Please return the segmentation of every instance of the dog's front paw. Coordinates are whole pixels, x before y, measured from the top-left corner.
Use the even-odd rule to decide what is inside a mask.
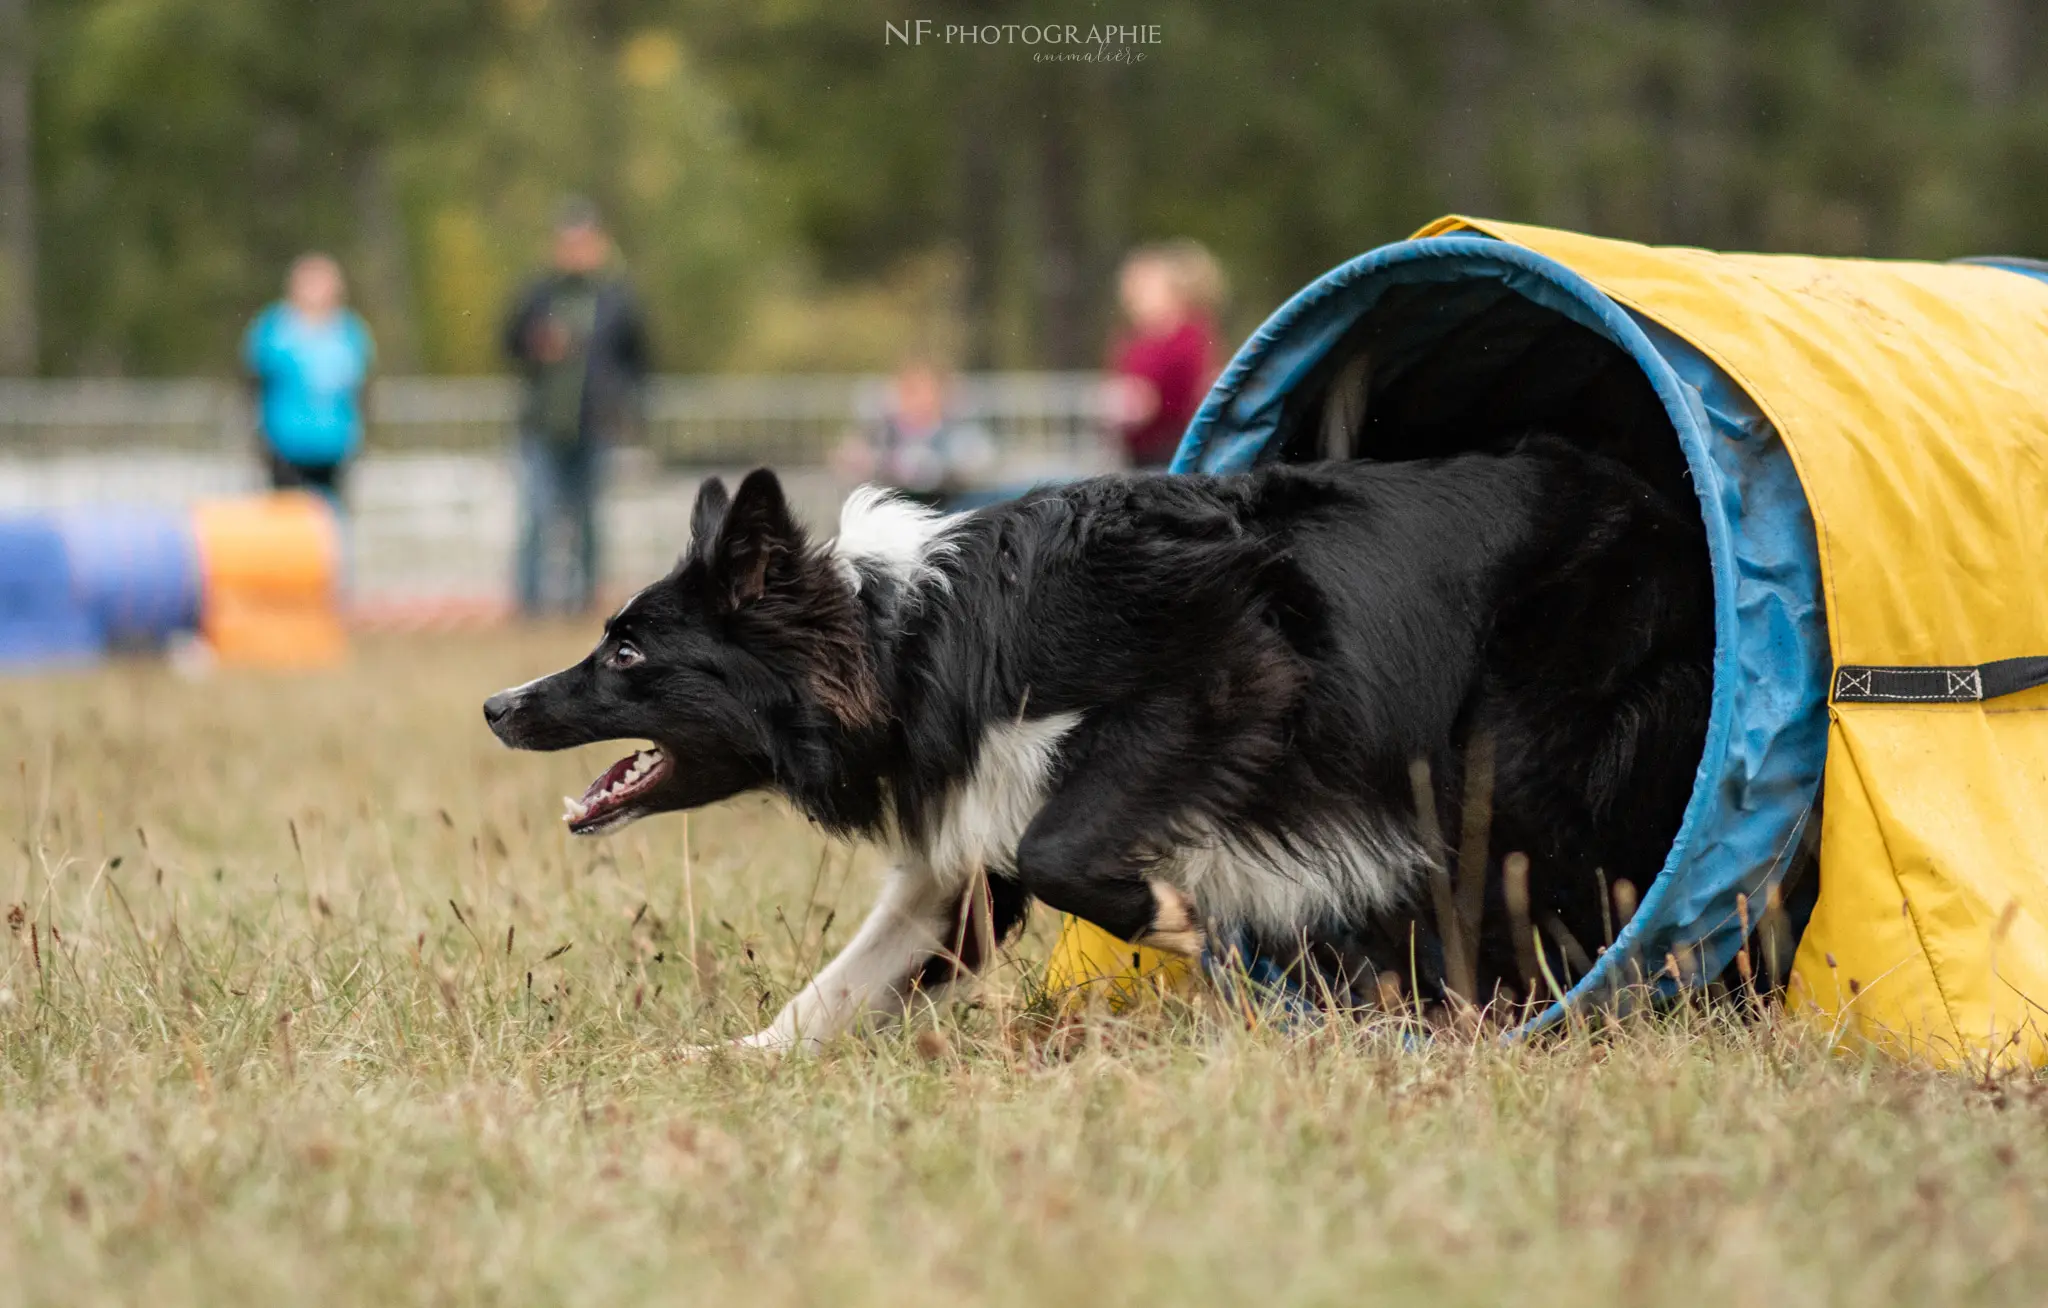
[[[676,1059],[683,1062],[701,1062],[721,1053],[735,1054],[750,1053],[774,1056],[788,1052],[795,1047],[796,1042],[781,1033],[768,1029],[750,1035],[716,1043],[687,1046],[677,1052]]]
[[[800,1042],[789,1034],[774,1028],[769,1028],[729,1042],[733,1048],[776,1054],[788,1052],[798,1047]]]
[[[1193,900],[1178,888],[1155,879],[1149,883],[1156,904],[1152,923],[1136,943],[1157,950],[1190,958],[1199,958],[1206,948],[1205,934]]]

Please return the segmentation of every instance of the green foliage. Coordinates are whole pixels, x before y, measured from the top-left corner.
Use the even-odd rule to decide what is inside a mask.
[[[1161,1],[1111,14],[1086,0],[938,0],[907,8],[891,0],[377,0],[33,0],[45,370],[225,371],[235,334],[297,249],[331,245],[347,260],[391,365],[467,371],[495,366],[494,328],[506,294],[539,257],[549,207],[563,189],[585,190],[606,206],[654,313],[665,367],[867,366],[936,342],[975,363],[1086,364],[1100,356],[1115,258],[1131,241],[1186,234],[1213,244],[1233,274],[1237,331],[1323,268],[1453,209],[1579,227],[1610,235],[1727,247],[1924,257],[2048,248],[2048,114],[2027,90],[2048,73],[2048,17],[2021,1],[1369,0]],[[1028,45],[892,44],[886,25],[910,20],[1157,25],[1160,40],[1130,64],[1042,64]]]
[[[39,3],[32,10],[40,64],[37,94],[46,365],[56,372],[119,369],[223,371],[243,320],[273,292],[290,255],[317,245],[355,254],[380,221],[382,153],[419,123],[441,119],[464,102],[466,75],[496,28],[486,0],[353,0],[347,5],[280,3],[275,0],[103,0],[87,4]],[[400,307],[369,297],[374,317],[387,318]]]
[[[724,357],[751,290],[787,254],[779,217],[756,180],[757,166],[742,148],[732,115],[688,45],[670,28],[639,28],[615,40],[600,40],[557,9],[528,2],[509,25],[505,49],[478,69],[465,104],[430,135],[407,142],[397,156],[416,220],[413,247],[427,361],[444,370],[485,371],[497,366],[499,315],[519,281],[541,262],[551,212],[565,191],[593,196],[619,233],[629,271],[646,304],[662,362],[670,368],[711,368]]]

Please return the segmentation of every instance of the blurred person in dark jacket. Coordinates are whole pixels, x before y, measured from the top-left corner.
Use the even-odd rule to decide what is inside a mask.
[[[1163,468],[1170,462],[1187,427],[1217,373],[1218,328],[1214,319],[1224,291],[1220,269],[1209,252],[1196,242],[1181,240],[1139,247],[1127,255],[1119,274],[1119,300],[1126,325],[1113,344],[1110,368],[1116,380],[1115,414],[1128,462],[1136,468]]]
[[[606,451],[637,422],[648,351],[637,304],[615,267],[613,245],[594,206],[574,198],[563,203],[553,232],[551,267],[520,293],[505,328],[504,346],[525,381],[518,422],[521,510],[515,583],[518,605],[525,615],[586,611],[594,601],[600,566],[598,507]],[[575,536],[565,585],[557,589],[545,585],[550,536],[564,527]]]

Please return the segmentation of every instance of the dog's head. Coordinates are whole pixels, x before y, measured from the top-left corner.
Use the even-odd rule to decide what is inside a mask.
[[[731,498],[718,478],[705,481],[693,510],[691,544],[670,574],[637,594],[606,622],[602,639],[588,657],[561,672],[491,696],[484,704],[485,719],[503,743],[518,749],[554,750],[614,739],[644,739],[651,744],[620,760],[595,780],[580,799],[566,799],[565,819],[575,834],[602,835],[655,812],[692,808],[773,783],[792,766],[791,756],[822,730],[870,726],[881,714],[880,696],[854,590],[829,557],[813,547],[791,513],[777,478],[764,468],[748,475]]]

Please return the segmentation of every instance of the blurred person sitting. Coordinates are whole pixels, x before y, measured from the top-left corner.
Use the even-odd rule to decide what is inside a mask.
[[[1119,274],[1119,300],[1126,325],[1113,344],[1110,368],[1117,381],[1113,411],[1129,464],[1137,468],[1165,468],[1173,458],[1182,436],[1216,375],[1218,332],[1214,316],[1223,295],[1221,271],[1211,255],[1196,242],[1183,240],[1139,247],[1127,255]]]
[[[914,359],[898,368],[880,412],[834,453],[833,465],[842,478],[851,482],[877,482],[891,487],[909,499],[938,508],[954,507],[954,502],[971,493],[996,462],[994,443],[983,426],[957,418],[949,411],[947,379],[941,370],[929,360]]]
[[[347,466],[360,449],[364,433],[363,399],[374,357],[374,344],[365,322],[345,305],[346,283],[338,263],[326,254],[306,253],[291,263],[283,299],[265,308],[248,327],[243,343],[243,362],[255,392],[255,413],[270,483],[274,489],[305,489],[318,493],[340,514]]]
[[[515,582],[518,607],[529,617],[550,611],[581,612],[593,605],[600,572],[598,505],[606,449],[636,422],[646,371],[646,340],[637,304],[614,266],[612,243],[596,209],[584,199],[564,201],[553,231],[550,267],[519,294],[505,327],[504,348],[524,379],[518,426],[521,511]],[[551,592],[544,584],[549,538],[560,527],[575,535],[564,586]]]

